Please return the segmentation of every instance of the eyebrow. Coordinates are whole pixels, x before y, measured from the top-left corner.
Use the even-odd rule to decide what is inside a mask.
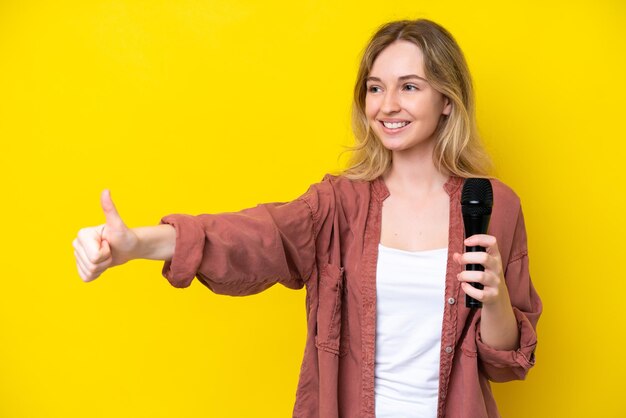
[[[398,77],[399,82],[400,81],[405,81],[411,79],[418,79],[423,81],[425,82],[429,82],[424,78],[414,74],[409,74],[411,75],[406,75]],[[373,81],[378,82],[382,82],[381,78],[375,77],[371,77],[371,76],[366,79],[366,82]]]

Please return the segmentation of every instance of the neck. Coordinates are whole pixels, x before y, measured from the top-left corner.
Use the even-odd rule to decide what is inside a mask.
[[[419,194],[441,191],[449,176],[439,171],[436,167],[433,161],[433,146],[421,148],[415,147],[409,150],[401,151],[394,151],[392,157],[392,163],[389,169],[383,178],[390,191],[392,189],[406,193]]]

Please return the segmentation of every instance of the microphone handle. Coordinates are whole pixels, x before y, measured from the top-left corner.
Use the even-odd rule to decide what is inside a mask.
[[[475,299],[466,294],[465,296],[466,308],[482,308],[482,302]],[[480,264],[466,264],[466,271],[484,271],[484,266]],[[483,247],[479,246],[466,246],[466,252],[484,252],[487,250]],[[470,285],[475,288],[481,290],[485,287],[479,283],[471,282]]]

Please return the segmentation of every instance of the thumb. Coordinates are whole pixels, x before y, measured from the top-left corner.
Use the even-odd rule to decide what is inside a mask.
[[[111,198],[110,191],[106,188],[101,195],[101,204],[106,220],[106,224],[110,226],[115,229],[122,229],[126,228],[126,227],[117,210]]]
[[[100,257],[101,260],[105,260],[111,257],[111,249],[109,244],[107,240],[102,240],[100,249],[99,253]]]

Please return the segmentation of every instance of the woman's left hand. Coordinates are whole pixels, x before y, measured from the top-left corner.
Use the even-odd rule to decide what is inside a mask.
[[[458,280],[461,281],[461,286],[464,292],[471,297],[481,302],[485,305],[496,305],[504,303],[511,305],[506,285],[503,271],[501,257],[498,248],[497,242],[494,236],[483,234],[478,234],[465,239],[464,245],[469,246],[480,246],[485,248],[485,252],[467,252],[462,254],[454,253],[453,260],[463,266],[463,271],[457,275]],[[480,264],[484,266],[484,271],[465,271],[465,264]],[[470,284],[471,282],[483,284],[484,288],[482,290],[474,288]]]

